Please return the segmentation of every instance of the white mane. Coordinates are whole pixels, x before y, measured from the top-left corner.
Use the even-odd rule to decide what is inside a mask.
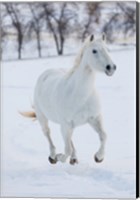
[[[76,70],[80,65],[84,50],[86,49],[84,48],[87,48],[91,42],[90,39],[90,35],[85,41],[82,48],[81,49],[76,57],[74,62],[74,66],[72,67],[68,73],[68,76],[71,76]]]

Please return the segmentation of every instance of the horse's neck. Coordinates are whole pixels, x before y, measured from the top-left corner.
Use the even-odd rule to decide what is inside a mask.
[[[95,73],[85,62],[86,61],[82,60],[79,67],[77,67],[77,68],[73,74],[71,78],[72,83],[73,82],[75,90],[76,90],[80,92],[79,90],[82,90],[84,94],[90,92],[91,92],[94,87]]]

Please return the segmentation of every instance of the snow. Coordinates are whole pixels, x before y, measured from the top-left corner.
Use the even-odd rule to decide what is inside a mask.
[[[96,86],[100,95],[102,110],[104,121],[104,126],[108,136],[106,149],[105,160],[100,164],[95,162],[93,157],[99,147],[99,141],[98,136],[94,130],[88,125],[80,126],[74,131],[73,140],[76,148],[79,161],[78,165],[71,166],[68,161],[66,164],[58,163],[52,166],[48,161],[49,150],[48,143],[41,130],[39,123],[36,121],[34,122],[19,115],[18,111],[30,110],[33,103],[32,98],[35,84],[38,77],[44,70],[48,68],[71,67],[75,56],[69,56],[55,57],[43,59],[2,62],[2,128],[1,141],[2,159],[1,195],[4,197],[35,197],[88,198],[135,198],[135,193],[136,187],[135,183],[136,178],[135,163],[136,159],[135,148],[136,135],[135,118],[135,82],[136,84],[135,75],[135,47],[112,51],[110,52],[113,59],[117,66],[117,71],[111,78],[103,74],[99,74],[96,78]],[[57,148],[57,152],[63,152],[63,140],[59,129],[59,125],[50,122],[50,126],[53,140]]]

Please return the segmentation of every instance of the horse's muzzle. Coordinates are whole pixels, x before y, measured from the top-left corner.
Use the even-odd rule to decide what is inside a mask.
[[[106,68],[105,72],[108,76],[112,76],[116,70],[116,65],[110,66],[111,65],[107,65]]]

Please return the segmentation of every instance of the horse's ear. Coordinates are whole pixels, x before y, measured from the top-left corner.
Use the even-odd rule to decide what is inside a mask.
[[[104,32],[102,35],[102,40],[105,41],[106,41],[106,34]]]
[[[93,41],[94,40],[94,36],[93,33],[90,37],[90,41]]]

